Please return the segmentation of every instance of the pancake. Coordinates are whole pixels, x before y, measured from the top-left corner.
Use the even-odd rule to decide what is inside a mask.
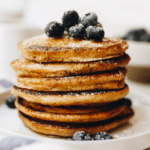
[[[20,51],[23,57],[27,59],[32,60],[39,62],[86,62],[100,60],[108,59],[121,56],[125,53],[125,51],[128,47],[128,46],[127,42],[122,39],[114,38],[105,38],[101,41],[84,40],[78,39],[74,39],[67,36],[64,36],[60,38],[52,38],[48,37],[44,34],[39,36],[24,40],[18,44],[18,48]]]
[[[21,88],[25,88],[40,91],[83,91],[87,90],[106,89],[118,89],[124,87],[124,80],[126,73],[126,69],[124,68],[120,68],[122,69],[114,70],[109,72],[105,72],[94,74],[79,76],[60,77],[50,78],[37,78],[21,77],[17,77],[17,82],[16,86],[20,87]]]
[[[116,90],[109,90],[111,91],[105,90],[90,91],[78,92],[79,91],[73,92],[51,92],[37,91],[25,89],[14,86],[12,89],[12,94],[13,94],[22,98],[30,102],[37,103],[45,105],[58,106],[68,106],[75,105],[82,106],[86,106],[91,105],[89,106],[96,105],[101,105],[103,104],[112,102],[123,98],[127,95],[129,91],[129,88],[126,84],[123,88]]]
[[[107,120],[94,123],[81,124],[77,124],[73,123],[74,124],[64,123],[59,123],[47,121],[41,121],[43,120],[33,118],[26,115],[20,112],[18,112],[18,114],[20,118],[27,127],[38,133],[49,135],[55,135],[65,137],[72,137],[75,132],[80,131],[84,131],[89,134],[92,135],[96,134],[98,132],[106,132],[117,127],[126,123],[132,118],[134,114],[132,109],[128,107],[126,107],[126,109],[118,116]]]
[[[130,61],[130,57],[126,54],[123,55],[123,56],[107,60],[104,60],[92,62],[87,62],[69,63],[40,63],[33,61],[25,59],[21,59],[12,61],[10,64],[11,66],[14,70],[17,76],[22,77],[36,77],[40,78],[55,77],[70,76],[75,75],[79,75],[93,73],[104,71],[113,70],[119,68],[125,67],[129,62]]]
[[[43,105],[39,104],[26,101],[26,100],[19,97],[17,97],[17,102],[16,100],[17,105],[21,105],[25,107],[30,108],[36,111],[52,113],[63,114],[84,114],[97,112],[101,111],[105,111],[113,108],[118,106],[118,105],[126,103],[126,99],[123,98],[123,99],[116,101],[108,103],[104,104],[106,105],[98,106],[68,106],[70,107],[64,106],[57,106]]]
[[[24,114],[29,116],[35,118],[42,120],[45,120],[59,122],[65,122],[70,123],[68,122],[75,123],[84,123],[95,122],[105,120],[114,117],[118,115],[124,110],[125,110],[126,106],[126,105],[125,101],[121,103],[118,102],[118,105],[110,109],[104,111],[100,111],[92,113],[80,114],[59,113],[55,113],[45,112],[39,110],[35,110],[27,105],[19,103],[20,101],[17,100],[15,103],[16,106],[18,110]]]

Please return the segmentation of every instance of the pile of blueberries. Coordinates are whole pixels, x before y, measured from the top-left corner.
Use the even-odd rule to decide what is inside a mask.
[[[76,141],[88,141],[92,140],[92,137],[88,134],[83,131],[77,131],[79,132],[75,132],[72,139]],[[109,140],[114,138],[108,133],[106,132],[98,132],[100,133],[96,133],[93,137],[93,140]]]
[[[150,35],[146,29],[144,28],[140,28],[138,29],[132,29],[127,32],[125,36],[122,37],[123,39],[128,40],[137,41],[141,41],[150,42]]]
[[[78,14],[75,10],[69,10],[65,12],[64,13],[62,19],[62,23],[59,23],[55,21],[48,23],[45,29],[45,32],[48,37],[60,37],[63,35],[64,31],[66,31],[69,37],[85,39],[95,40],[99,40],[101,41],[104,36],[104,31],[102,27],[101,23],[98,22],[98,18],[96,14],[92,12],[85,14],[83,18],[80,18]]]

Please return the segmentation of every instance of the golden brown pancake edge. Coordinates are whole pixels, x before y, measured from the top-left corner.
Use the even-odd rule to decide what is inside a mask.
[[[27,105],[24,105],[20,104],[18,100],[15,102],[16,108],[17,106],[18,111],[22,112],[22,113],[31,117],[36,118],[41,120],[45,120],[57,122],[78,123],[84,123],[95,122],[104,120],[115,117],[116,116],[120,114],[126,107],[126,103],[119,104],[115,107],[110,109],[108,109],[104,111],[100,111],[100,110],[96,112],[83,114],[84,113],[80,114],[60,113],[53,113],[37,110],[35,110]]]
[[[99,60],[110,59],[110,58],[122,56],[125,52],[126,49],[128,49],[128,45],[127,42],[122,39],[114,38],[105,38],[101,41],[82,40],[69,38],[68,36],[65,36],[61,38],[50,38],[43,34],[39,36],[24,40],[18,44],[18,48],[20,51],[23,57],[32,60],[39,62],[86,62]]]
[[[88,91],[76,92],[78,91],[72,92],[73,91],[69,92],[44,92],[25,89],[20,88],[15,86],[12,88],[12,94],[13,94],[22,98],[28,101],[29,102],[37,103],[45,105],[58,106],[70,106],[74,105],[83,106],[103,105],[103,104],[112,102],[123,98],[128,94],[129,90],[128,84],[127,86],[126,84],[123,88],[115,90],[108,90]]]
[[[60,77],[50,78],[35,78],[21,77],[17,77],[17,82],[16,86],[23,88],[31,89],[39,91],[83,91],[87,90],[106,89],[118,89],[124,87],[125,81],[124,83],[124,79],[126,74],[126,70],[125,68],[121,68],[116,70],[94,74],[79,76]]]
[[[34,119],[23,114],[19,112],[18,113],[18,114],[20,118],[26,126],[35,132],[48,135],[53,135],[65,137],[72,137],[75,132],[80,131],[84,131],[90,135],[93,135],[99,132],[106,132],[124,124],[128,122],[134,115],[134,113],[132,109],[131,108],[127,108],[124,113],[124,114],[106,121],[101,121],[96,123],[88,124],[82,124],[78,125],[72,124],[64,124],[42,121]]]
[[[14,70],[17,76],[22,77],[36,77],[40,78],[57,77],[69,76],[87,74],[91,74],[104,71],[113,70],[124,67],[129,63],[130,59],[130,58],[127,54],[123,55],[123,56],[107,60],[104,60],[92,62],[87,62],[69,63],[40,63],[33,61],[25,59],[21,59],[12,61],[10,64],[11,66]]]

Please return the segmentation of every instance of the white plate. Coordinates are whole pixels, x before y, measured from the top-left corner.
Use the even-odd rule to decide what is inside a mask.
[[[0,94],[0,129],[12,134],[31,138],[43,140],[53,144],[56,143],[62,146],[66,146],[66,150],[70,149],[75,150],[104,150],[102,149],[109,150],[142,150],[148,147],[150,147],[150,97],[133,90],[131,90],[128,96],[128,97],[132,99],[133,104],[133,108],[135,112],[135,116],[131,119],[129,123],[118,128],[110,132],[109,133],[115,137],[113,140],[103,141],[87,141],[83,142],[76,141],[72,141],[65,139],[59,139],[52,137],[45,137],[35,133],[23,125],[22,121],[18,118],[17,111],[16,109],[11,109],[6,106],[4,102],[6,97],[10,95],[10,92],[7,92]]]

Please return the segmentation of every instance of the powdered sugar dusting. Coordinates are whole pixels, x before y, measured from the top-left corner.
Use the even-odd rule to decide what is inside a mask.
[[[49,47],[47,48],[58,47],[58,48],[61,47],[61,48],[68,47],[99,47],[107,48],[107,47],[122,43],[122,41],[121,39],[113,38],[103,38],[103,40],[101,41],[84,40],[77,39],[71,38],[67,36],[63,36],[62,38],[58,38],[48,37],[44,34],[42,35],[25,40],[21,43],[22,48],[24,48],[24,49],[29,47],[33,49],[43,50],[43,47]],[[122,46],[126,47],[126,44]]]

